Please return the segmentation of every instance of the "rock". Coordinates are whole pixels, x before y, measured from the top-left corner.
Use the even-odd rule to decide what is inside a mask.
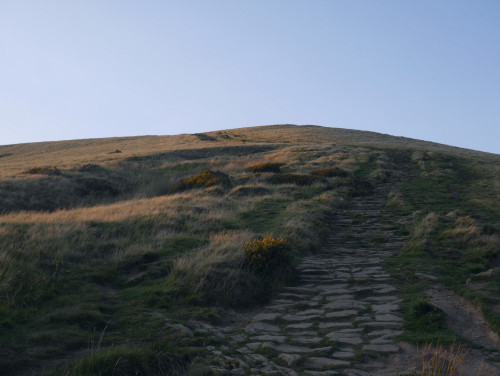
[[[355,355],[356,354],[352,351],[336,351],[338,352],[334,352],[332,356],[336,358],[353,358]]]
[[[285,336],[274,335],[264,334],[266,335],[254,336],[256,337],[251,337],[252,340],[264,341],[283,342],[284,342],[286,338]]]
[[[282,316],[282,319],[288,321],[303,321],[316,319],[321,317],[318,315],[294,315],[288,314],[290,315],[286,315]]]
[[[319,357],[311,357],[306,360],[306,366],[311,368],[320,369],[337,366],[347,366],[351,364],[349,361],[329,358]]]
[[[380,321],[397,322],[401,322],[404,320],[400,317],[392,314],[383,314],[379,315],[375,315],[375,319],[380,322]]]
[[[357,311],[353,310],[345,310],[341,311],[331,312],[325,314],[325,317],[328,318],[339,318],[352,316],[357,314]]]
[[[355,300],[337,300],[330,303],[324,305],[323,308],[328,309],[340,309],[344,310],[351,309],[362,309],[367,308],[365,307],[369,305],[367,303]]]
[[[264,323],[260,322],[256,322],[249,324],[245,329],[245,331],[251,334],[259,333],[274,332],[279,332],[280,330],[279,326]]]
[[[305,329],[309,328],[314,324],[310,323],[299,323],[295,324],[291,324],[286,326],[286,329]]]
[[[253,317],[252,321],[256,322],[257,321],[272,321],[276,319],[280,314],[278,313],[260,313],[262,314],[258,314]]]
[[[319,323],[319,328],[322,329],[326,329],[336,327],[353,327],[352,323],[350,322],[333,322],[325,323],[321,322],[323,323]]]
[[[296,362],[297,361],[301,358],[301,356],[296,354],[288,354],[284,353],[277,356],[281,359],[289,366]]]
[[[367,351],[383,353],[392,353],[396,352],[400,349],[397,345],[387,344],[376,344],[370,345],[372,344],[368,345],[364,345],[362,349],[363,351]]]

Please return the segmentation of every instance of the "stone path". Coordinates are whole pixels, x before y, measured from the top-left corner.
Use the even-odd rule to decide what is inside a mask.
[[[404,239],[395,234],[389,218],[384,218],[380,211],[384,204],[387,190],[380,187],[378,192],[370,196],[356,198],[334,218],[331,235],[321,252],[305,257],[300,267],[301,285],[285,288],[281,294],[248,322],[242,331],[227,334],[228,349],[224,352],[216,350],[213,369],[216,374],[245,375],[347,375],[360,376],[377,374],[391,374],[385,367],[387,355],[398,352],[399,348],[394,338],[402,332],[403,321],[399,309],[400,300],[388,274],[384,270],[384,260],[398,252]]]

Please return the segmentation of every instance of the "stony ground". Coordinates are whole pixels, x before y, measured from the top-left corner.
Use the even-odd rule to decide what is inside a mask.
[[[381,212],[390,183],[386,183],[372,195],[353,199],[347,207],[339,210],[334,219],[330,237],[321,252],[305,257],[299,267],[301,284],[286,288],[278,297],[246,323],[243,328],[226,334],[227,345],[220,349],[211,349],[215,357],[213,368],[215,372],[238,375],[360,375],[387,374],[386,363],[387,355],[398,352],[399,347],[394,338],[401,333],[403,321],[400,314],[398,294],[389,276],[384,270],[384,260],[398,252],[404,239],[394,232],[395,227],[391,220]]]

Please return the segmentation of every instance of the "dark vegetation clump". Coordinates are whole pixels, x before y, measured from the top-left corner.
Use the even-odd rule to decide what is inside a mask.
[[[266,172],[279,173],[281,164],[277,163],[273,163],[267,162],[266,163],[262,163],[248,167],[244,170],[251,172],[257,173],[262,172]]]
[[[22,172],[22,174],[31,174],[36,175],[34,174],[43,175],[50,175],[48,176],[55,175],[60,175],[61,171],[56,167],[33,167]]]
[[[320,169],[312,171],[310,175],[325,177],[349,177],[350,175],[348,171],[343,170],[338,167],[334,167],[332,168]]]
[[[272,184],[292,184],[304,186],[305,185],[310,185],[314,183],[314,182],[318,180],[318,176],[299,174],[288,173],[286,174],[279,174],[271,176],[268,180]]]
[[[363,196],[371,194],[373,192],[374,188],[373,184],[366,180],[356,179],[352,179],[347,182],[347,184],[349,188],[349,194],[352,196]]]
[[[122,153],[122,151],[118,149],[115,150],[108,153],[109,154],[117,154]]]
[[[191,189],[200,188],[206,188],[214,186],[220,186],[225,188],[232,186],[228,175],[218,171],[207,170],[203,172],[180,181],[180,182],[170,189],[170,193],[176,193]]]

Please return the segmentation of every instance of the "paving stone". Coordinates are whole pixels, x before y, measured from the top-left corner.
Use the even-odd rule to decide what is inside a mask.
[[[355,299],[354,295],[342,294],[340,295],[328,295],[325,297],[326,301],[330,301],[345,300],[353,300]]]
[[[368,336],[381,336],[390,335],[394,337],[403,333],[403,331],[394,330],[390,329],[381,329],[383,330],[379,330],[373,331],[368,333]]]
[[[383,353],[392,353],[396,352],[400,349],[397,345],[391,344],[383,344],[375,345],[377,344],[371,345],[372,344],[368,345],[364,345],[362,348],[363,351],[367,351]]]
[[[334,332],[326,334],[328,335],[325,336],[336,342],[344,343],[352,345],[357,345],[362,343],[363,341],[361,337],[359,335],[347,333],[341,333]]]
[[[343,310],[341,311],[329,312],[324,315],[325,318],[342,318],[352,316],[357,314],[358,312],[355,310]]]
[[[277,356],[281,359],[289,366],[291,365],[300,359],[301,359],[301,356],[296,354],[288,354],[284,353]]]
[[[345,374],[349,376],[372,376],[370,373],[362,370],[356,369],[348,369],[344,371]]]
[[[307,370],[305,371],[304,371],[306,375],[317,376],[332,376],[339,375],[339,373],[338,372],[329,370],[330,371],[315,371]]]
[[[320,369],[337,366],[347,366],[351,364],[351,362],[344,360],[335,359],[322,357],[311,357],[306,360],[306,366],[311,368]]]
[[[263,313],[255,315],[252,319],[252,321],[273,321],[281,314],[277,313]]]
[[[343,310],[350,309],[362,309],[366,308],[368,304],[367,303],[355,300],[337,300],[339,301],[334,301],[330,303],[323,305],[323,308],[328,309],[339,309]]]
[[[375,319],[378,321],[383,321],[394,322],[398,321],[400,322],[404,320],[400,317],[392,314],[382,314],[380,315],[375,315]]]
[[[285,329],[305,329],[309,328],[314,324],[310,323],[298,323],[294,324],[291,324],[286,326]]]
[[[322,315],[326,312],[325,311],[324,309],[308,309],[304,311],[297,312],[297,315],[305,316],[306,315]]]
[[[298,354],[311,353],[313,349],[306,347],[294,346],[286,344],[280,344],[278,345],[271,342],[266,342],[262,344],[263,349],[264,348],[270,348],[281,353],[292,353]]]
[[[332,322],[324,323],[326,322],[322,322],[318,325],[320,329],[325,329],[337,327],[341,328],[344,327],[353,327],[353,324],[350,322]]]
[[[261,347],[262,343],[263,342],[253,342],[251,343],[247,343],[247,347],[253,350],[255,350],[260,347]]]
[[[346,359],[347,358],[352,358],[356,355],[355,354],[353,351],[347,351],[343,350],[345,351],[340,351],[334,352],[332,356],[336,358]]]
[[[264,341],[283,342],[284,342],[286,338],[285,336],[273,335],[261,335],[259,336],[251,337],[252,340]]]
[[[245,328],[245,331],[251,334],[257,333],[274,332],[278,332],[281,330],[278,326],[270,324],[259,322],[255,322],[250,324]]]
[[[311,320],[322,317],[318,315],[294,315],[288,314],[290,315],[285,315],[281,317],[283,320],[290,321],[302,321]]]
[[[373,304],[371,307],[372,310],[376,312],[376,314],[385,313],[390,313],[390,312],[399,310],[399,305],[391,303],[387,303],[383,304]]]
[[[301,337],[293,338],[292,341],[294,343],[307,345],[308,344],[316,344],[320,343],[323,339],[322,337],[309,337],[299,336]]]

